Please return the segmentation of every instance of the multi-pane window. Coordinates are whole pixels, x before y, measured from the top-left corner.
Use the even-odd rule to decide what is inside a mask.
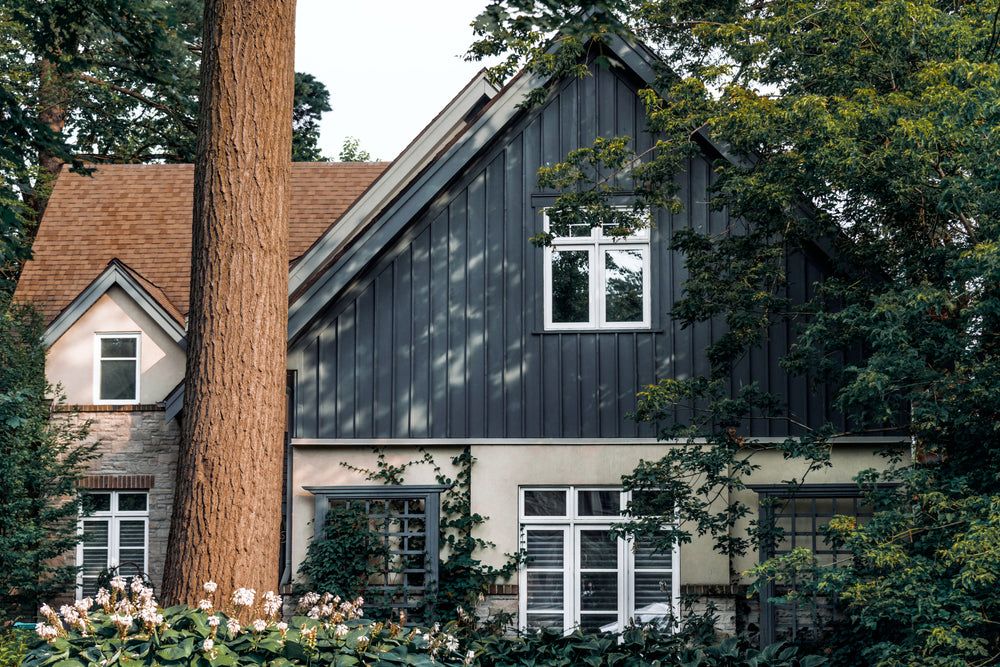
[[[439,562],[439,515],[440,493],[448,487],[435,485],[386,487],[305,487],[315,498],[314,539],[325,540],[327,517],[334,513],[355,510],[367,518],[368,530],[380,536],[384,549],[373,564],[377,572],[370,577],[365,588],[366,606],[371,609],[405,611],[409,623],[419,623],[427,620],[429,597],[436,582]]]
[[[567,235],[553,238],[551,244],[545,251],[544,276],[545,329],[590,329],[649,328],[651,319],[650,278],[650,229],[640,229],[625,238],[615,237],[602,226],[592,227],[585,224],[570,225]]]
[[[800,485],[792,491],[785,485],[763,485],[750,487],[759,494],[761,520],[779,531],[775,541],[760,551],[762,560],[790,552],[794,549],[803,547],[811,551],[819,566],[834,567],[851,554],[830,543],[826,536],[826,528],[835,516],[852,517],[861,524],[872,516],[872,508],[855,484]],[[837,605],[835,599],[816,595],[807,600],[785,601],[771,601],[785,596],[801,582],[794,580],[769,581],[763,588],[761,594],[761,645],[780,640],[819,641],[837,617]]]
[[[140,335],[136,333],[104,333],[96,335],[95,374],[94,384],[95,404],[124,404],[137,403],[139,399]]]
[[[96,593],[101,572],[116,567],[116,574],[128,577],[145,574],[148,566],[148,491],[124,491],[93,491],[88,494],[92,513],[80,520],[79,529],[84,538],[77,550],[77,562],[82,568],[77,581],[79,597]]]
[[[520,626],[527,629],[551,627],[567,630],[576,627],[593,632],[615,632],[624,629],[631,619],[640,624],[667,623],[679,600],[678,553],[676,547],[661,553],[648,539],[636,543],[612,536],[610,528],[620,521],[627,497],[618,489],[570,487],[520,488],[521,546],[527,556],[519,574]]]

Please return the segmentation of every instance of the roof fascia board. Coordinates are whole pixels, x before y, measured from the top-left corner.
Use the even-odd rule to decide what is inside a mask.
[[[519,78],[486,111],[465,134],[463,138],[450,147],[445,154],[414,180],[410,187],[383,212],[376,224],[358,237],[315,283],[289,307],[288,340],[293,341],[312,320],[406,223],[422,209],[506,124],[520,109],[519,105],[527,92],[546,83],[538,76],[533,74]],[[378,213],[378,209],[366,212],[371,216]]]
[[[492,99],[499,91],[481,75],[471,81],[453,100],[403,152],[329,231],[316,243],[312,246],[290,272],[289,283],[289,296],[295,294],[315,272],[322,270],[328,260],[352,235],[371,212],[381,209],[396,196],[409,182],[461,128],[462,122],[473,107],[484,95]]]
[[[123,289],[156,324],[182,348],[186,350],[186,334],[184,328],[126,271],[117,264],[112,264],[95,280],[76,297],[53,321],[46,329],[42,339],[45,346],[50,347],[84,315],[111,287],[116,285]]]

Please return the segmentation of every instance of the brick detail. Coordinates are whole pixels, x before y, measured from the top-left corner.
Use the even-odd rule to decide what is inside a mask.
[[[493,596],[499,595],[506,596],[518,596],[518,584],[493,584],[488,587],[488,595]]]
[[[94,490],[142,490],[155,488],[155,475],[89,475],[82,478],[78,484],[79,487]]]
[[[98,413],[121,412],[164,412],[166,408],[164,404],[131,404],[127,405],[56,405],[52,407],[52,411],[58,413]]]

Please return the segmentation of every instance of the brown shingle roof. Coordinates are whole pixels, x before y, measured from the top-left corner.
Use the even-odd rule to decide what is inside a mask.
[[[186,314],[188,308],[193,184],[193,165],[102,165],[92,178],[63,172],[55,187],[34,244],[34,259],[25,265],[16,293],[18,299],[33,302],[48,324],[115,259],[127,265],[158,300],[166,299],[165,307]],[[290,259],[296,259],[346,211],[359,195],[380,175],[389,163],[293,163],[292,174],[289,246]]]

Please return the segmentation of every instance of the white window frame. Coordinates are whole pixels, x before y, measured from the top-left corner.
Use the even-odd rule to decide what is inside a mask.
[[[141,332],[100,332],[95,334],[94,346],[93,396],[95,405],[133,405],[140,403],[141,349]],[[135,396],[130,399],[102,399],[100,394],[103,363],[107,360],[135,360]],[[135,340],[135,348],[136,352],[134,357],[102,357],[101,341],[109,338],[130,338]]]
[[[119,490],[95,489],[91,492],[95,494],[110,494],[110,510],[95,511],[78,519],[77,532],[82,538],[84,534],[84,521],[106,520],[108,528],[108,546],[99,548],[107,550],[107,560],[105,568],[119,567],[120,563],[120,525],[122,521],[143,520],[143,560],[141,567],[143,574],[147,573],[149,558],[149,509],[150,497],[147,489],[123,489]],[[119,498],[121,494],[142,494],[146,496],[146,509],[141,511],[122,511],[118,509]],[[76,563],[82,569],[78,571],[76,582],[76,595],[79,600],[84,596],[82,564],[85,550],[90,549],[94,550],[98,548],[88,546],[86,542],[81,541],[76,548]]]
[[[606,236],[601,225],[590,229],[589,235],[578,237],[554,237],[544,251],[543,281],[544,293],[544,330],[596,330],[647,329],[651,327],[651,236],[649,228],[643,228],[624,238]],[[623,322],[607,322],[606,303],[606,281],[605,250],[618,250],[639,250],[641,255],[643,276],[642,283],[643,314],[641,321]],[[589,310],[587,322],[553,322],[552,267],[553,254],[561,251],[587,251],[589,259]],[[547,233],[550,228],[550,221],[547,213],[543,211],[544,229]]]
[[[563,629],[567,634],[580,624],[581,612],[580,588],[577,584],[581,568],[581,541],[578,537],[583,530],[609,530],[616,524],[627,520],[626,516],[580,516],[578,505],[579,491],[619,491],[620,511],[624,510],[631,495],[617,487],[594,485],[555,485],[551,486],[521,486],[518,493],[519,545],[523,552],[527,547],[527,533],[532,530],[559,530],[563,532],[563,606],[561,611],[554,610],[536,611],[532,613],[563,614]],[[636,615],[634,600],[634,586],[636,570],[633,541],[620,538],[617,540],[618,572],[617,627],[622,631]],[[524,509],[524,491],[563,491],[566,495],[566,514],[559,516],[526,516]],[[530,563],[522,563],[518,577],[519,628],[523,631],[527,630],[528,571],[545,571],[558,572],[559,568],[533,568]],[[674,618],[678,617],[680,609],[680,546],[675,544],[671,552],[671,580],[670,605]],[[639,571],[663,571],[659,568],[643,568]]]

